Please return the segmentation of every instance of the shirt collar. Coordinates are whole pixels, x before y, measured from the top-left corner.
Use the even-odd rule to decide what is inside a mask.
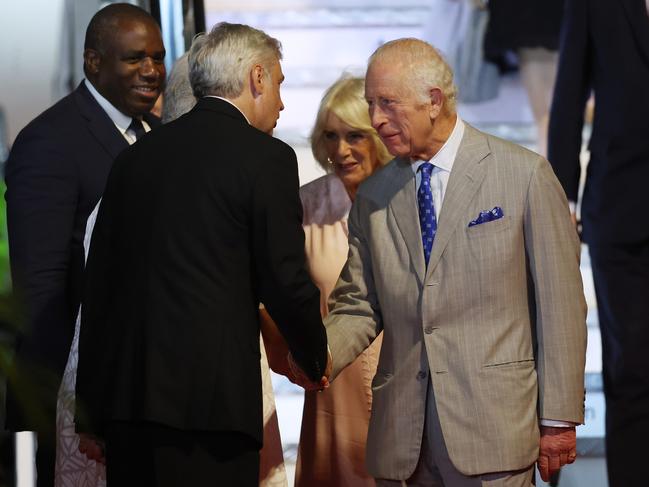
[[[231,101],[226,98],[214,95],[205,95],[205,97],[207,97],[219,99],[224,101],[230,104],[236,108],[244,117],[248,123],[249,124],[251,123],[250,122],[248,118],[242,110],[235,104]]]
[[[84,81],[86,86],[97,102],[102,108],[120,131],[123,135],[126,132],[132,121],[132,117],[125,115],[120,111],[98,92],[91,82],[86,79]]]
[[[449,137],[439,151],[428,161],[414,161],[411,166],[413,171],[415,174],[420,166],[425,162],[430,162],[437,168],[441,169],[448,172],[451,172],[464,132],[465,124],[457,115],[455,125]]]

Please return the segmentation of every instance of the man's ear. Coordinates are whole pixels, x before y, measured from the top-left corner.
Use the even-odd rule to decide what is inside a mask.
[[[252,92],[255,98],[263,93],[265,89],[265,79],[264,68],[259,64],[257,64],[252,67],[250,74],[250,79]]]
[[[430,115],[432,119],[437,118],[441,112],[444,104],[444,97],[442,92],[440,88],[436,87],[430,89],[429,93],[430,99]]]
[[[101,61],[101,54],[97,50],[93,49],[85,49],[83,54],[84,60],[84,64],[85,72],[96,76],[99,72]]]

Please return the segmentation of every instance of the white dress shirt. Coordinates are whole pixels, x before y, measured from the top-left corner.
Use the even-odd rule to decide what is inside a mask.
[[[414,161],[411,166],[416,176],[416,190],[419,190],[421,182],[421,174],[418,170],[421,165],[426,162],[431,162],[434,166],[431,176],[430,184],[431,188],[436,219],[438,221],[450,175],[464,132],[465,125],[458,115],[455,125],[449,137],[440,150],[428,161]]]
[[[126,115],[121,112],[115,107],[105,98],[101,95],[89,81],[85,78],[84,83],[92,95],[113,122],[117,128],[124,137],[127,142],[131,145],[137,140],[134,132],[129,127],[132,121],[132,117]],[[142,120],[142,124],[146,132],[150,132],[151,128],[146,121]]]

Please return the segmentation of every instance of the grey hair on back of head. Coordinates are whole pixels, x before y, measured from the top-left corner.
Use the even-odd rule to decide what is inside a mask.
[[[188,55],[186,53],[177,59],[172,69],[164,92],[162,116],[162,122],[165,123],[172,121],[191,110],[196,103],[196,99],[191,88],[189,80]]]
[[[250,71],[254,65],[259,64],[263,67],[266,75],[270,76],[270,67],[282,58],[281,43],[276,39],[259,30],[244,24],[233,24],[224,22],[215,25],[209,33],[203,33],[196,36],[189,51],[189,78],[194,95],[198,98],[208,95],[213,95],[231,99],[239,96],[242,92]]]

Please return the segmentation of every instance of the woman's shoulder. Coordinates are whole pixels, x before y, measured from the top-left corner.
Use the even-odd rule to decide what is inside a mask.
[[[300,196],[304,212],[303,225],[313,224],[326,224],[346,218],[349,212],[351,206],[351,202],[343,184],[335,174],[327,174],[304,185],[300,189]]]
[[[344,186],[338,177],[334,173],[329,173],[315,179],[305,184],[300,187],[300,196],[304,195],[311,196],[309,195],[317,196],[328,191],[332,188],[335,190],[340,190],[344,191]]]

